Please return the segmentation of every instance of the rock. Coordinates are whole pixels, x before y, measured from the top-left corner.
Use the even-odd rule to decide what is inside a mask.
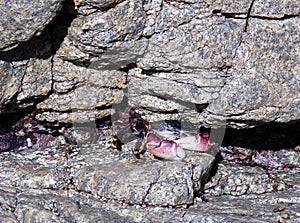
[[[184,121],[188,121],[196,123],[199,116],[196,111],[198,105],[205,105],[212,101],[218,97],[218,90],[221,89],[225,82],[225,78],[220,76],[219,72],[201,72],[185,74],[177,73],[155,73],[151,75],[147,74],[148,73],[143,74],[141,69],[135,69],[130,71],[128,80],[129,80],[128,88],[129,102],[132,106],[138,107],[157,112],[157,114],[152,115],[148,118],[152,121],[157,121],[163,119],[172,119],[176,120],[180,118]],[[147,111],[141,110],[145,112],[147,115]]]
[[[269,192],[278,191],[287,189],[287,185],[285,183],[284,178],[279,178],[263,169],[259,167],[251,167],[243,166],[239,165],[229,164],[225,162],[218,165],[218,170],[217,174],[213,177],[212,181],[205,185],[205,193],[216,196],[219,196],[223,194],[238,196],[248,194],[261,194]]]
[[[269,222],[289,220],[296,223],[299,219],[298,211],[299,207],[299,190],[285,191],[273,194],[269,193],[261,195],[237,196],[224,196],[214,197],[204,202],[200,199],[192,206],[187,209],[146,206],[122,205],[104,200],[80,193],[70,191],[66,192],[61,191],[41,190],[32,189],[24,191],[18,191],[18,195],[7,187],[0,191],[0,198],[9,196],[16,201],[11,207],[14,209],[4,209],[6,213],[0,216],[8,216],[0,219],[9,219],[8,223],[35,219],[40,222],[72,222],[76,221],[85,222],[165,222],[169,221],[176,222],[185,222],[189,221],[196,222],[218,222],[222,221],[227,222],[242,222],[245,220],[252,222]],[[6,199],[2,204],[2,208],[8,204]]]
[[[12,3],[1,0],[0,6],[0,10],[2,11],[0,26],[0,51],[9,50],[28,40],[35,35],[39,35],[46,25],[50,23],[62,6],[62,0],[55,0],[45,1],[41,0],[33,2],[29,0],[25,0],[20,2],[16,2]]]
[[[79,201],[68,198],[69,197],[54,194],[48,191],[42,191],[30,190],[27,192],[25,192],[18,196],[18,202],[15,208],[14,213],[17,219],[25,222],[29,221],[42,222],[135,222],[129,217],[123,217],[119,215],[112,211],[107,210],[100,208],[92,208],[86,205],[81,205]]]
[[[22,150],[16,153],[2,153],[2,160],[0,174],[2,180],[0,185],[10,185],[23,190],[28,188],[37,189],[47,188],[58,189],[71,188],[105,198],[119,200],[126,203],[170,206],[174,206],[192,204],[196,193],[201,190],[208,176],[214,165],[214,155],[195,153],[192,158],[187,158],[185,162],[178,162],[154,160],[145,157],[139,160],[132,156],[131,152],[128,154],[107,149],[99,148],[99,144],[89,144],[88,147],[76,148],[66,148],[28,149]]]
[[[6,52],[0,53],[0,67],[2,71],[0,97],[0,114],[33,106],[44,111],[38,116],[40,120],[52,122],[72,123],[76,120],[82,123],[100,119],[111,114],[124,95],[128,97],[129,104],[136,106],[148,121],[173,119],[191,122],[199,126],[216,127],[229,126],[235,128],[247,128],[270,122],[286,123],[299,120],[298,65],[299,55],[297,51],[299,32],[299,4],[294,0],[287,1],[283,4],[279,1],[205,1],[166,1],[158,0],[146,2],[110,0],[106,1],[77,0],[73,3],[67,0],[62,8],[60,1],[52,1],[47,9],[47,13],[42,13],[45,5],[39,5],[42,14],[41,18],[27,16],[31,29],[22,28],[22,38],[6,38],[12,30],[8,29],[4,34]],[[59,15],[67,12],[68,18],[63,22]],[[82,81],[91,74],[93,83]],[[96,75],[96,70],[103,74],[104,80]],[[24,2],[24,7],[32,7],[31,3]],[[24,20],[19,16],[14,16],[15,21]],[[18,44],[18,48],[7,50]],[[40,37],[34,34],[41,31]],[[21,4],[13,5],[21,8]],[[47,25],[52,21],[51,28]]]
[[[134,106],[149,121],[173,119],[193,127],[194,132],[199,126],[216,127],[248,128],[268,123],[284,123],[282,128],[299,121],[299,18],[300,6],[297,0],[280,1],[276,0],[207,1],[185,0],[166,1],[160,0],[145,1],[121,0],[27,1],[11,3],[2,0],[0,30],[0,147],[0,219],[4,222],[249,222],[299,222],[300,199],[299,194],[299,149],[281,150],[283,146],[297,144],[297,129],[287,128],[286,132],[294,137],[282,137],[283,131],[272,133],[261,129],[260,136],[243,134],[250,146],[253,140],[259,145],[258,138],[267,143],[282,140],[278,151],[257,151],[240,148],[233,150],[230,146],[221,151],[225,160],[216,169],[215,154],[189,152],[183,161],[165,161],[156,159],[146,151],[139,160],[131,155],[132,142],[123,146],[123,151],[108,149],[111,131],[98,137],[99,131],[94,128],[104,123],[103,118],[111,115],[123,106],[124,101]],[[28,135],[38,140],[31,148],[25,147]],[[37,110],[33,120],[24,118],[33,111]],[[295,142],[288,144],[284,143],[291,138]],[[17,120],[23,117],[24,122],[20,124]],[[239,137],[236,142],[244,141]]]
[[[241,213],[244,220],[272,222],[279,219],[289,219],[295,222],[299,219],[298,211],[300,203],[299,192],[299,176],[297,169],[271,174],[259,167],[245,167],[224,162],[220,164],[217,174],[210,183],[206,185],[206,194],[199,196],[214,164],[212,163],[214,155],[191,152],[184,161],[170,161],[154,160],[146,156],[138,160],[132,156],[131,151],[118,151],[105,148],[102,143],[93,145],[67,146],[18,150],[0,153],[1,163],[0,201],[1,205],[0,212],[1,219],[11,222],[24,222],[28,221],[49,222],[145,222],[164,221],[181,222],[193,221],[197,222],[220,221],[224,219],[228,222],[236,221],[241,222]],[[171,207],[180,205],[182,208]],[[243,186],[249,189],[243,191]],[[188,204],[190,208],[183,208]],[[250,211],[249,206],[253,207]]]
[[[288,16],[299,15],[300,10],[300,6],[298,2],[294,0],[290,0],[285,2],[277,1],[279,0],[271,1],[264,1],[258,0],[253,3],[253,8],[252,6],[251,14],[252,16],[256,16],[274,18],[284,18],[285,16],[290,17]]]
[[[227,125],[239,127],[246,127],[253,126],[251,123],[279,122],[284,123],[294,121],[299,119],[299,113],[297,108],[299,107],[299,95],[298,86],[300,86],[300,81],[297,74],[299,69],[297,61],[300,59],[299,54],[295,49],[299,43],[299,19],[292,18],[281,22],[275,21],[268,21],[257,19],[250,19],[247,35],[246,33],[239,49],[237,52],[237,58],[232,76],[228,79],[226,84],[219,93],[219,97],[207,107],[206,111],[201,114],[201,120],[206,123],[213,124],[218,124],[213,120],[223,120],[230,119]],[[286,32],[291,33],[286,36]],[[280,49],[280,55],[277,54]]]
[[[41,114],[37,115],[37,119],[52,122],[58,121],[66,123],[78,123],[89,122],[109,115],[113,112],[107,108],[113,104],[121,101],[123,97],[122,87],[123,88],[126,80],[125,73],[120,71],[113,71],[105,70],[101,71],[82,67],[78,67],[71,63],[54,58],[53,67],[53,92],[47,99],[37,104],[37,108],[43,110]],[[67,112],[71,110],[75,110],[72,114]]]
[[[207,179],[207,176],[213,167],[213,156],[198,155],[193,161],[185,162],[168,162],[144,160],[135,161],[131,159],[121,159],[114,161],[101,160],[94,157],[91,161],[90,158],[83,159],[89,164],[79,168],[75,165],[76,169],[73,169],[75,179],[74,184],[78,190],[93,194],[110,199],[114,199],[122,201],[132,204],[139,204],[171,206],[175,206],[189,204],[193,203],[194,193],[200,190]],[[98,162],[93,161],[95,158]]]
[[[2,87],[0,93],[2,95],[1,100],[0,111],[5,112],[10,111],[6,108],[13,104],[17,105],[21,108],[25,108],[32,105],[36,103],[36,98],[45,97],[50,92],[52,85],[52,81],[51,64],[50,59],[46,60],[34,59],[24,60],[24,61],[8,63],[3,61],[2,64],[3,73],[4,75],[0,77],[2,79],[1,84]]]
[[[69,183],[69,178],[65,164],[66,160],[65,153],[62,149],[59,154],[58,150],[49,149],[47,150],[33,150],[27,149],[15,154],[3,153],[2,155],[3,161],[1,162],[1,166],[0,175],[2,180],[1,183],[3,185],[9,185],[14,186],[17,188],[25,189],[26,188],[63,188]]]

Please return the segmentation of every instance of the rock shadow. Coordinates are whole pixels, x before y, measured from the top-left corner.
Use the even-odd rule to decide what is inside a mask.
[[[75,3],[71,0],[66,0],[63,4],[62,8],[53,19],[40,33],[33,36],[27,41],[21,43],[16,47],[8,51],[0,52],[0,60],[9,62],[16,61],[20,61],[32,58],[47,59],[54,55],[59,48],[63,40],[68,32],[68,28],[75,17],[77,13],[75,9]]]
[[[296,122],[292,123],[287,123],[283,124],[275,123],[266,124],[249,129],[226,129],[225,136],[222,145],[225,146],[235,146],[252,149],[261,150],[272,150],[289,149],[294,148],[300,144],[300,122]]]

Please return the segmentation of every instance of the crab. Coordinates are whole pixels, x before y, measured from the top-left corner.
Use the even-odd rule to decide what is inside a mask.
[[[136,112],[135,108],[127,108],[128,117],[122,113],[122,118],[127,117],[129,124],[120,132],[115,135],[113,144],[115,148],[121,149],[121,142],[126,141],[126,137],[134,135],[138,139],[133,150],[136,157],[140,157],[141,152],[144,144],[148,152],[159,158],[169,160],[183,160],[186,156],[185,150],[190,150],[194,151],[205,152],[209,150],[213,144],[209,138],[209,134],[208,132],[193,134],[188,133],[190,132],[182,131],[168,123],[164,122],[150,123],[143,119],[141,115]],[[130,134],[128,131],[125,130],[130,130]]]

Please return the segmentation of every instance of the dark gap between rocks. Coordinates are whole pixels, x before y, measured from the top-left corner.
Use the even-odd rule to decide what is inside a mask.
[[[300,144],[300,121],[295,123],[286,124],[282,124],[276,123],[266,124],[249,129],[237,129],[227,128],[225,134],[222,146],[234,146],[252,149],[259,150],[271,150],[290,149],[294,148]]]
[[[69,28],[71,23],[76,16],[75,3],[71,0],[65,0],[61,11],[53,18],[52,22],[45,27],[40,34],[32,37],[27,41],[19,44],[16,48],[5,52],[0,52],[0,60],[9,62],[14,61],[20,61],[32,58],[47,59],[54,55],[59,48],[63,40],[67,34]]]

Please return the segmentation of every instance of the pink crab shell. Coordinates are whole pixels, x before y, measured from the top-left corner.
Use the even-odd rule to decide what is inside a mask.
[[[156,133],[150,131],[147,135],[147,141],[146,146],[148,151],[154,155],[161,158],[169,160],[181,160],[185,158],[185,153],[184,149],[175,142],[170,140],[163,139],[163,137],[162,137]]]
[[[176,143],[183,148],[189,150],[205,152],[205,151],[209,150],[211,144],[212,144],[210,140],[209,139],[209,133],[202,133],[192,136],[182,137],[177,140],[175,140]]]

